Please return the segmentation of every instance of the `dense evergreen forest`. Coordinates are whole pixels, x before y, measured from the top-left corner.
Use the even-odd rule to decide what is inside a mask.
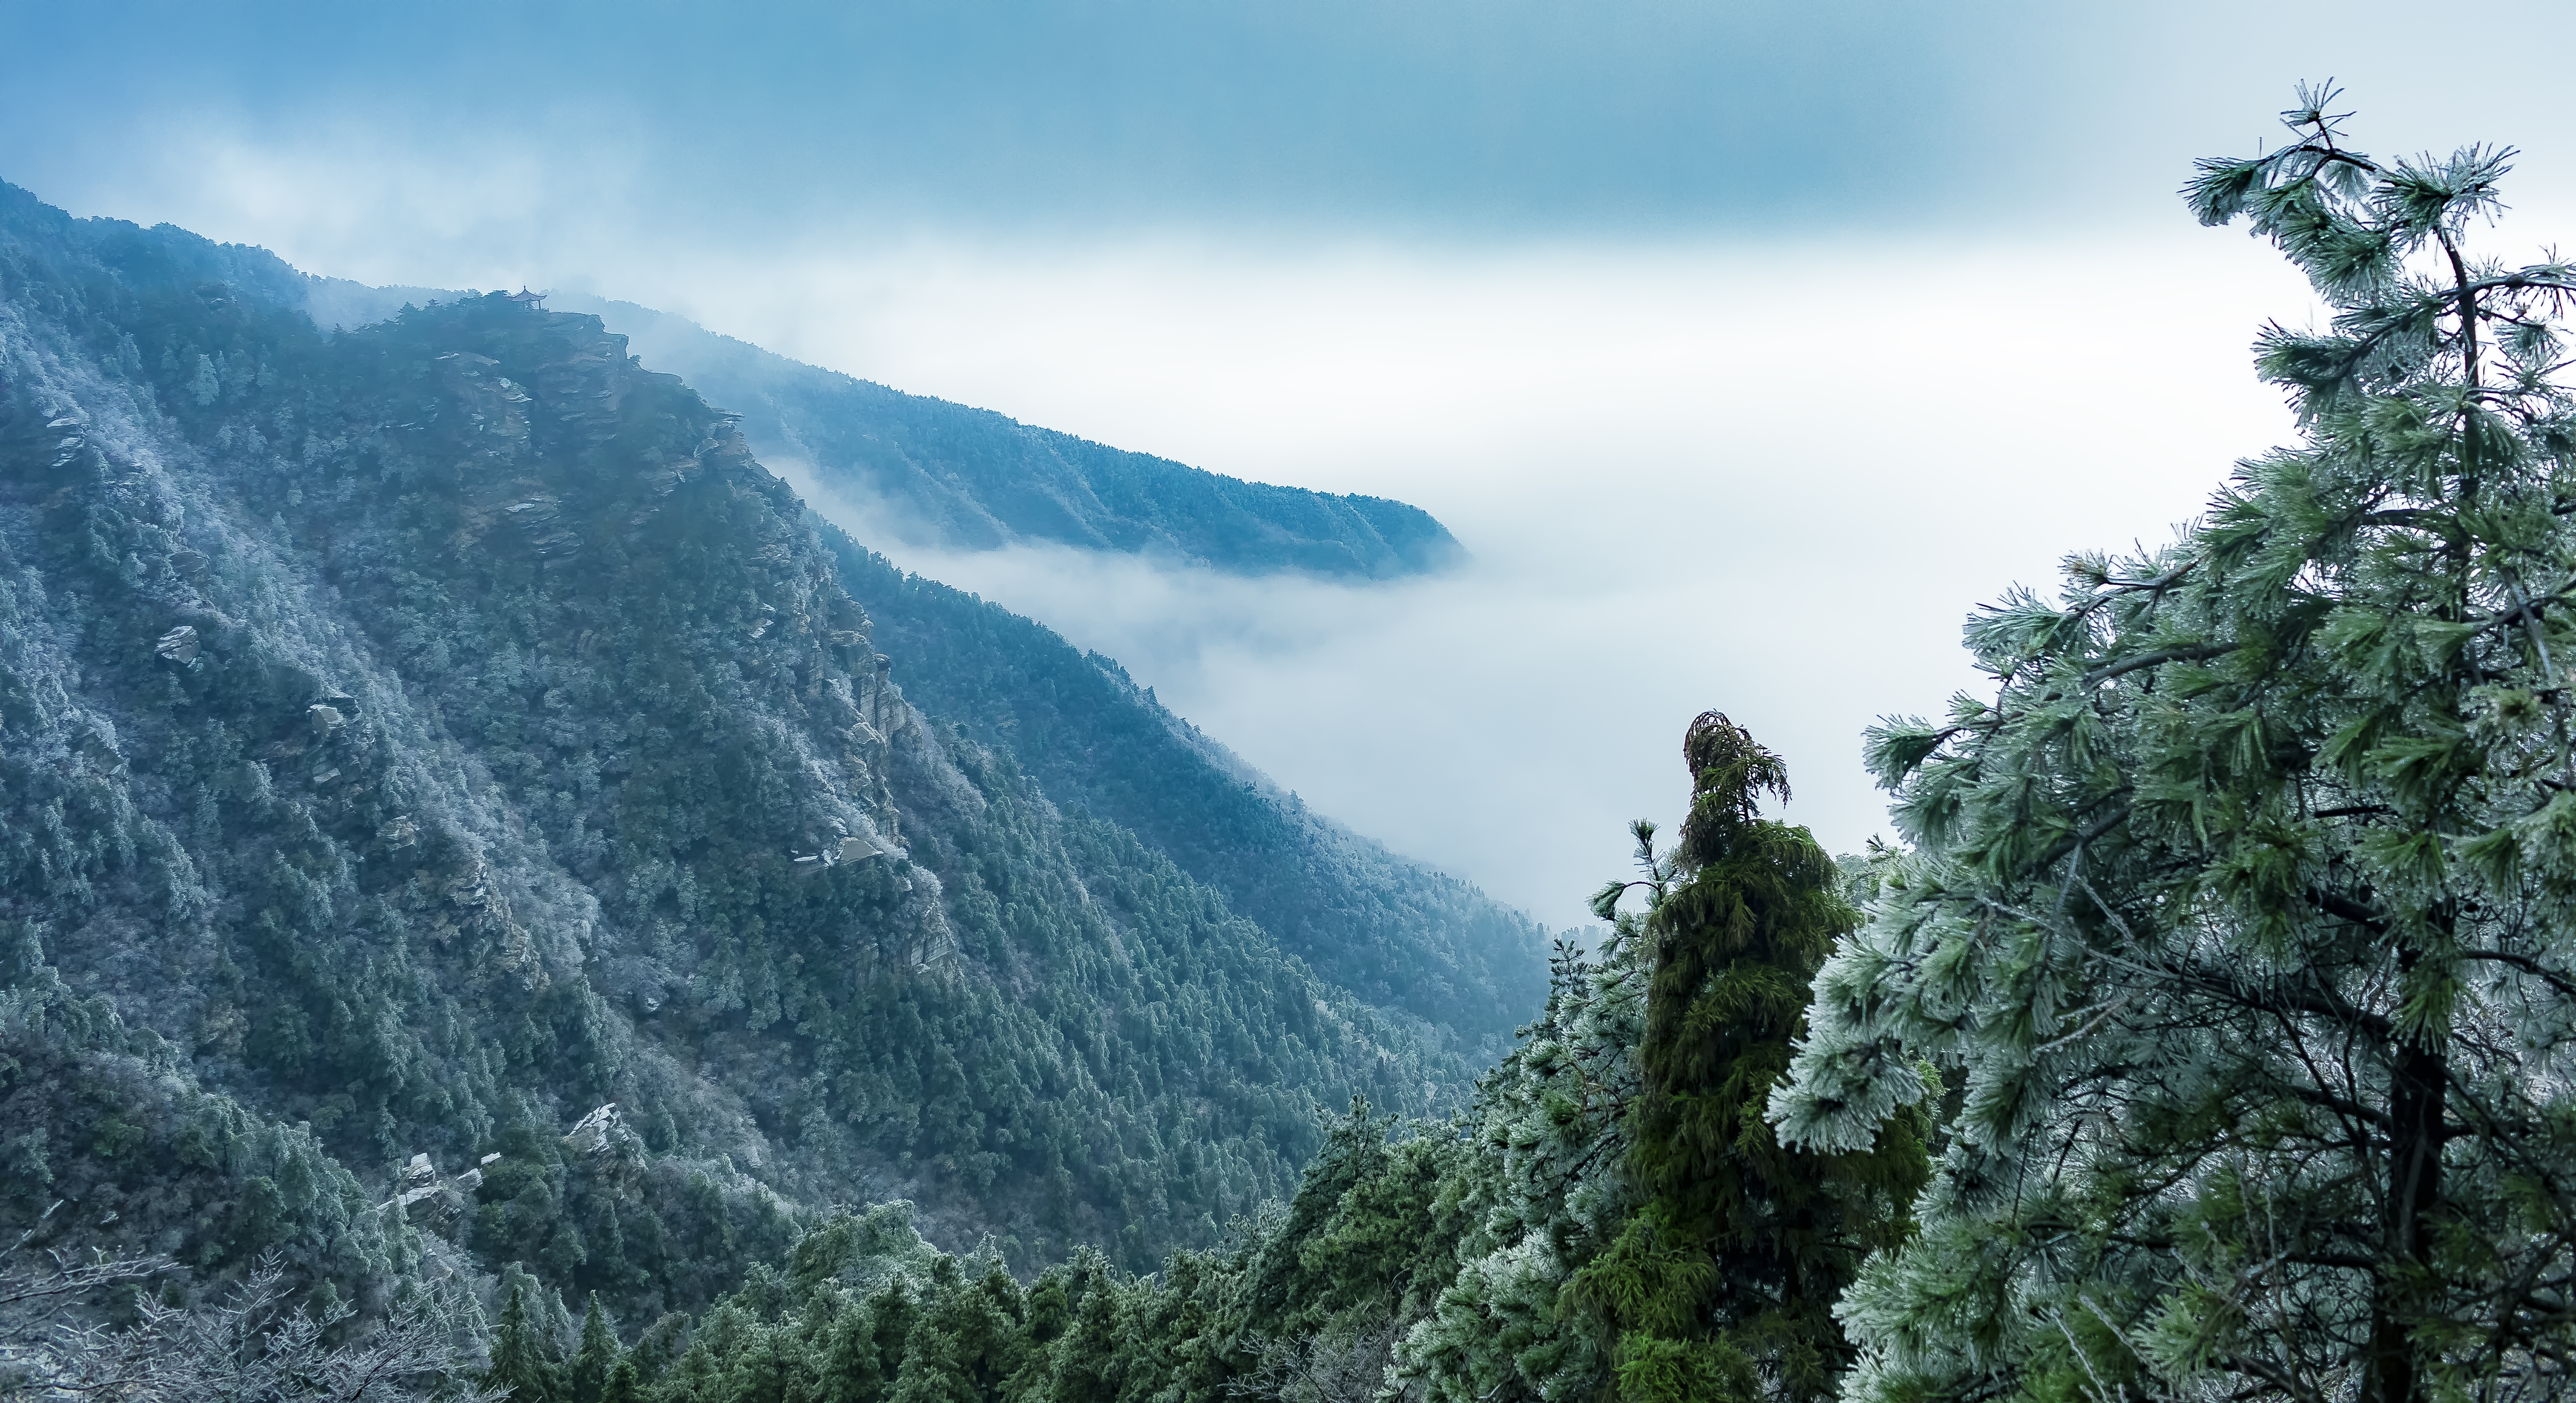
[[[1636,872],[1594,895],[1595,938],[1557,944],[1543,1004],[1462,1103],[1425,1107],[1365,1086],[1300,1145],[1295,1183],[1150,1264],[1101,1237],[1040,1260],[1003,1238],[943,1251],[900,1202],[771,1215],[709,1173],[690,1232],[729,1244],[696,1297],[617,1295],[543,1263],[437,1270],[450,1240],[367,1202],[330,1155],[334,1121],[285,1127],[193,1083],[188,1048],[123,1022],[105,973],[64,963],[50,925],[19,915],[4,1019],[11,1126],[63,1084],[117,1117],[55,1117],[7,1152],[38,1165],[80,1126],[61,1177],[156,1201],[159,1221],[292,1222],[316,1306],[278,1315],[279,1268],[251,1268],[223,1300],[190,1304],[191,1275],[148,1253],[0,1272],[0,1303],[96,1296],[112,1314],[93,1334],[23,1330],[1,1363],[75,1388],[203,1397],[283,1358],[318,1379],[385,1379],[378,1393],[543,1400],[1567,1400],[2198,1400],[2537,1403],[2576,1385],[2576,701],[2557,660],[2576,655],[2576,400],[2556,386],[2576,265],[2486,260],[2470,236],[2500,212],[2501,149],[2383,162],[2350,146],[2331,91],[2302,90],[2280,147],[2201,163],[2184,195],[2204,225],[2246,224],[2305,271],[2332,315],[2317,331],[2263,330],[2256,364],[2299,410],[2300,440],[2239,464],[2203,517],[2153,552],[2070,555],[2054,598],[2023,590],[1971,616],[1965,642],[1991,687],[1935,719],[1889,717],[1865,739],[1899,839],[1839,860],[1765,809],[1790,797],[1787,767],[1725,714],[1704,713],[1682,735],[1676,831],[1636,823]],[[197,901],[152,829],[89,820],[153,802],[102,782],[145,743],[61,721],[7,780],[50,797],[9,890],[81,890],[96,924]],[[531,1183],[568,1158],[634,1164],[615,1212],[681,1161],[604,1119],[539,1145],[500,1115],[502,1165]],[[963,603],[810,534],[786,554],[817,586],[851,575],[932,632]],[[896,821],[856,831],[959,855],[914,870],[962,887],[976,848],[905,770],[887,772]],[[405,316],[383,338],[521,334],[596,334],[498,302]],[[1146,841],[1098,814],[1054,817],[1079,873],[1152,868]],[[1085,701],[1020,716],[1042,757],[1137,716]],[[1012,752],[954,733],[938,752],[990,811]],[[60,668],[0,698],[13,719],[71,691]],[[273,836],[187,861],[248,863],[294,869]],[[247,970],[282,903],[215,947]],[[84,1199],[63,1241],[130,1243]],[[929,961],[1002,958],[953,922]],[[511,969],[499,931],[455,920],[457,943]],[[238,1053],[244,1088],[292,1087],[277,1064]],[[104,450],[77,420],[55,449],[67,469]],[[1064,657],[1029,647],[1012,667],[1070,679]],[[134,572],[110,546],[76,580]],[[307,1023],[301,1056],[321,1057],[338,1025]],[[1223,900],[1166,864],[1171,890]]]

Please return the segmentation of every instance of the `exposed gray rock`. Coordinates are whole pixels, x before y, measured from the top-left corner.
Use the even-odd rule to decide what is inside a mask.
[[[452,1178],[441,1175],[426,1152],[413,1155],[395,1174],[394,1195],[379,1207],[380,1211],[400,1205],[409,1213],[418,1213],[419,1220],[436,1225],[465,1206],[466,1196],[482,1186],[484,1169],[501,1158],[497,1153],[484,1155],[476,1166]]]
[[[624,1125],[615,1102],[601,1105],[583,1117],[563,1139],[567,1147],[578,1153],[589,1154],[601,1153],[628,1139],[634,1138]]]

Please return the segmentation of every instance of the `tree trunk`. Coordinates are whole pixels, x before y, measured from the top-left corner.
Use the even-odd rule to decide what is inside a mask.
[[[2423,1386],[2408,1336],[2411,1322],[2417,1314],[2413,1276],[2429,1257],[2434,1209],[2440,1194],[2447,1066],[2440,1050],[2402,1037],[2393,1062],[2390,1106],[2392,1122],[2382,1264],[2375,1280],[2371,1336],[2362,1398],[2365,1403],[2420,1403]]]

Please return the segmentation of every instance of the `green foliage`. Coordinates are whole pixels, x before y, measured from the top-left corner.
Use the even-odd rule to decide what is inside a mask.
[[[571,1403],[601,1403],[621,1354],[597,1295],[594,1291],[588,1299],[579,1344],[564,1377],[563,1395]]]
[[[1789,795],[1784,767],[1740,728],[1713,711],[1696,719],[1683,746],[1694,789],[1680,849],[1645,924],[1654,949],[1629,1157],[1642,1200],[1615,1240],[1574,1278],[1573,1296],[1618,1332],[1619,1395],[1652,1401],[1823,1397],[1848,1363],[1849,1351],[1829,1312],[1868,1252],[1903,1240],[1907,1204],[1927,1176],[1926,1120],[1918,1110],[1893,1118],[1867,1150],[1821,1155],[1781,1146],[1764,1119],[1765,1101],[1787,1071],[1817,968],[1859,919],[1843,895],[1843,874],[1803,829],[1759,817],[1760,794]],[[1641,854],[1652,867],[1651,830],[1640,831]]]
[[[664,1368],[649,1336],[607,1371],[634,1377],[639,1396],[673,1401],[813,1398],[865,1403],[899,1399],[1180,1400],[1232,1396],[1308,1399],[1371,1397],[1390,1378],[1427,1397],[1536,1398],[1592,1389],[1609,1377],[1589,1324],[1557,1313],[1553,1299],[1615,1208],[1619,1113],[1606,1079],[1634,1084],[1629,1062],[1642,1001],[1642,975],[1615,936],[1604,968],[1563,953],[1558,994],[1530,1040],[1484,1083],[1475,1117],[1438,1122],[1387,1118],[1362,1100],[1330,1124],[1292,1199],[1238,1220],[1221,1248],[1172,1254],[1153,1277],[1128,1276],[1089,1248],[1020,1282],[987,1247],[961,1259],[920,1241],[900,1204],[827,1219],[805,1232],[776,1271],[763,1268],[688,1328],[686,1348]]]
[[[559,1403],[573,1396],[566,1391],[562,1368],[554,1355],[553,1343],[532,1319],[525,1285],[513,1283],[495,1328],[489,1365],[481,1381],[485,1388],[509,1390],[509,1396],[521,1403]]]
[[[198,1300],[264,1258],[301,1287],[328,1286],[337,1299],[377,1309],[414,1266],[416,1247],[404,1225],[377,1212],[373,1200],[304,1128],[282,1124],[190,1084],[178,1048],[149,1031],[129,1027],[105,998],[79,998],[23,948],[9,988],[0,991],[0,1207],[18,1226],[38,1228],[37,1245],[78,1253],[95,1250],[172,1254],[187,1272],[169,1282],[185,1298]]]
[[[1924,1058],[1962,1074],[1919,1238],[1867,1266],[1840,1310],[1863,1354],[1846,1396],[2437,1398],[2555,1397],[2576,1338],[2554,1292],[2576,1247],[2571,1043],[2570,764],[2571,422],[2553,317],[2576,284],[2561,262],[2506,268],[2468,249],[2471,225],[2494,214],[2506,153],[2483,148],[2385,165],[2345,146],[2330,93],[2302,92],[2289,145],[2252,159],[2204,161],[2186,197],[2205,223],[2244,219],[2300,266],[2333,313],[2322,331],[2265,330],[2257,364],[2300,413],[2303,441],[2248,462],[2178,542],[2137,559],[2074,556],[2055,604],[2023,592],[1971,619],[1966,640],[1996,694],[1957,701],[1946,724],[1894,719],[1873,733],[1870,752],[1916,853],[1886,860],[1869,924],[1823,970],[1792,1084],[1771,1105],[1783,1142],[1855,1150],[1930,1089]]]
[[[1611,885],[1595,905],[1611,927],[1589,958],[1561,943],[1553,960],[1550,1001],[1512,1054],[1481,1082],[1459,1167],[1439,1201],[1455,1204],[1466,1225],[1453,1250],[1456,1268],[1422,1320],[1407,1320],[1394,1354],[1397,1376],[1442,1401],[1587,1397],[1608,1386],[1612,1361],[1596,1319],[1567,1298],[1572,1279],[1615,1237],[1636,1203],[1627,1165],[1630,1115],[1641,1085],[1636,1055],[1643,1033],[1650,968],[1646,935],[1637,914],[1616,909],[1617,894],[1633,884],[1659,899],[1672,873],[1652,852],[1652,824],[1636,824],[1644,882]]]

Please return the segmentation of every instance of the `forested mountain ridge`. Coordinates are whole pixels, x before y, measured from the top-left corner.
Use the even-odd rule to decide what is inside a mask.
[[[1441,570],[1463,558],[1463,548],[1433,516],[1405,502],[1250,482],[1018,422],[999,413],[905,392],[792,360],[664,312],[617,300],[562,293],[550,299],[560,308],[597,314],[650,367],[679,375],[711,402],[738,415],[745,440],[766,463],[795,465],[824,490],[868,514],[870,526],[905,544],[960,551],[1036,543],[1141,555],[1240,574],[1295,571],[1328,576],[1388,579]],[[390,316],[405,301],[451,300],[457,293],[312,279],[302,291],[307,309],[321,325],[360,325]]]
[[[1426,1110],[1466,1065],[1317,975],[1211,889],[1107,818],[1057,809],[1010,755],[922,716],[794,497],[696,393],[638,366],[595,320],[482,297],[327,336],[304,315],[283,264],[174,231],[75,219],[0,187],[0,933],[8,937],[0,1101],[9,1227],[63,1198],[88,1239],[171,1252],[211,1275],[278,1245],[310,1276],[361,1296],[455,1248],[642,1312],[697,1302],[788,1240],[807,1204],[908,1194],[947,1241],[992,1231],[1013,1255],[1094,1240],[1139,1267],[1287,1188],[1320,1135],[1313,1108],[1361,1090],[1379,1104]],[[432,1160],[409,1205],[378,1209],[416,1153]]]
[[[561,305],[594,313],[625,335],[647,365],[680,374],[711,401],[743,415],[745,437],[765,459],[801,463],[820,486],[862,508],[908,543],[960,550],[1037,543],[1155,556],[1247,575],[1283,571],[1383,579],[1437,571],[1464,556],[1456,539],[1426,511],[1396,500],[1255,483],[1019,422],[998,413],[913,394],[808,365],[705,329],[681,317],[622,302],[571,297]]]

